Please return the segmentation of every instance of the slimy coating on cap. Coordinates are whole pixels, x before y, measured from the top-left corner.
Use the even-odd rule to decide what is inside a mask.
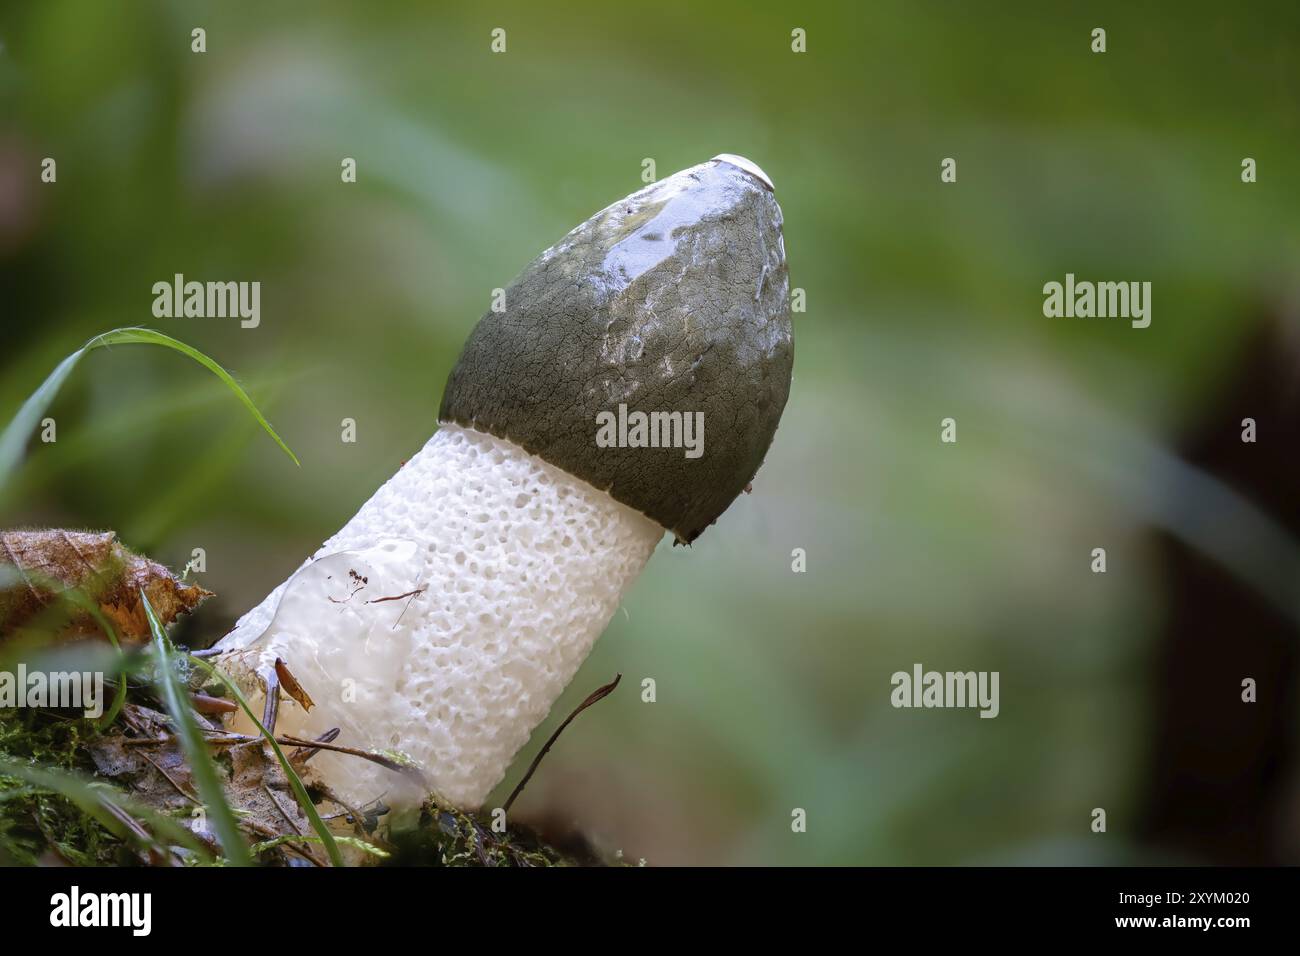
[[[765,174],[746,159],[727,156],[681,171],[605,208],[538,257],[505,291],[505,311],[486,313],[471,334],[445,389],[439,419],[505,437],[659,522],[689,544],[721,514],[754,477],[771,442],[789,393],[793,351],[781,212]],[[704,414],[705,455],[695,460],[658,450],[598,447],[593,440],[598,413],[616,411],[619,405],[645,413]]]
[[[292,699],[281,702],[277,730],[312,738],[335,726],[348,746],[399,751],[418,763],[439,795],[462,807],[477,809],[579,667],[663,535],[663,528],[612,498],[503,440],[450,425],[443,428],[295,575],[242,618],[220,647],[239,654],[222,658],[246,677],[282,657],[317,705],[308,713]],[[416,804],[424,797],[395,773],[352,756],[321,752],[311,762],[340,796],[358,806],[381,795],[389,806]],[[376,600],[423,589],[410,599]]]

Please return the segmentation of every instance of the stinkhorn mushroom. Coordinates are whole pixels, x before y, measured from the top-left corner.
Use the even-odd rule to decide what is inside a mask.
[[[285,700],[278,713],[279,731],[309,738],[338,726],[340,743],[398,754],[419,766],[436,795],[464,809],[478,809],[582,663],[666,530],[690,544],[748,487],[769,447],[789,393],[793,350],[781,213],[770,180],[748,159],[725,154],[648,186],[597,213],[535,259],[505,291],[503,310],[487,312],[474,328],[444,390],[437,433],[299,571],[241,618],[219,645],[222,663],[259,694],[279,659],[311,698]],[[340,754],[320,753],[312,764],[339,797],[358,807],[375,798],[400,809],[426,796],[389,769]]]

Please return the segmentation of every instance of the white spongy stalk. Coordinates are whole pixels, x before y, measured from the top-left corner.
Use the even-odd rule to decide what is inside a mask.
[[[337,726],[340,746],[387,751],[418,766],[435,794],[464,809],[478,809],[572,678],[664,533],[657,523],[507,441],[453,425],[444,426],[298,572],[242,618],[221,642],[219,663],[259,694],[253,674],[272,672],[279,657],[316,705],[309,712],[287,697],[280,705],[277,733],[313,738]],[[338,797],[357,809],[377,799],[396,810],[411,807],[427,794],[405,776],[355,756],[321,751],[310,763]]]

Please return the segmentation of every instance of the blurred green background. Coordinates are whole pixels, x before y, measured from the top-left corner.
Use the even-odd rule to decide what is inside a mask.
[[[294,569],[431,435],[445,376],[491,293],[576,223],[639,186],[645,157],[664,175],[727,151],[751,157],[772,176],[784,213],[791,286],[806,289],[808,311],[795,315],[796,374],[784,421],[756,483],[691,550],[663,545],[579,675],[501,789],[506,792],[563,713],[619,670],[629,683],[571,727],[519,803],[518,814],[583,829],[604,846],[653,863],[986,863],[1156,860],[1182,851],[1148,845],[1139,830],[1160,672],[1157,636],[1171,608],[1153,526],[1196,537],[1160,504],[1180,434],[1215,413],[1215,388],[1233,377],[1271,304],[1297,295],[1300,9],[1293,3],[1250,5],[834,4],[467,5],[7,1],[0,19],[0,414],[4,422],[58,361],[96,331],[146,324],[199,347],[237,374],[302,461],[296,469],[214,379],[170,351],[123,347],[89,356],[55,403],[58,443],[34,445],[3,502],[0,524],[115,528],[126,543],[180,569],[196,546],[208,552],[203,584],[218,593],[181,636],[204,646]],[[937,670],[1000,670],[1002,715],[892,709],[889,676],[918,662]],[[189,279],[261,280],[261,327],[241,330],[236,319],[153,319],[151,285],[180,271]],[[1153,324],[1043,317],[1042,285],[1065,276],[1153,282]],[[1276,597],[1295,587],[1292,541],[1264,512],[1229,512],[1211,488],[1205,507],[1261,530],[1220,557]],[[1091,548],[1107,548],[1109,573],[1090,574]],[[57,158],[57,185],[38,181],[42,157]],[[1092,807],[1107,808],[1109,833],[1090,833]],[[939,443],[943,417],[958,420],[958,444]],[[940,184],[942,158],[958,159],[958,183]],[[342,158],[357,159],[358,183],[340,183]],[[640,702],[641,678],[656,678],[658,703]],[[492,28],[507,29],[507,53],[489,52]],[[357,444],[340,442],[342,418],[358,421]],[[1108,52],[1089,51],[1095,26],[1108,29]],[[207,29],[207,53],[189,51],[194,26]],[[1245,156],[1258,161],[1259,182],[1240,182]],[[790,572],[794,547],[807,549],[807,574]],[[807,30],[807,53],[790,52],[792,28]],[[791,832],[791,809],[807,810],[807,833]],[[1294,494],[1296,470],[1274,476]]]

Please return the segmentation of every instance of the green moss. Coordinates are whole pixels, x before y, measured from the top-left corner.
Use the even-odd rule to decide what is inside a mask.
[[[351,863],[407,866],[530,867],[605,865],[609,862],[583,839],[562,836],[559,848],[530,827],[512,824],[503,832],[495,832],[491,817],[471,814],[430,801],[424,805],[416,821],[390,829],[376,821],[365,827],[372,841],[387,852],[357,851]],[[0,774],[0,865],[34,865],[54,854],[67,863],[84,866],[139,864],[140,859],[131,848],[62,794]],[[76,772],[88,777],[97,775],[87,748],[97,737],[92,721],[64,719],[30,710],[0,710],[0,759],[36,767]],[[289,836],[262,840],[262,863],[284,862],[281,856],[287,842],[310,842],[311,838]],[[150,792],[134,791],[135,798],[152,806]],[[335,837],[351,847],[356,841],[353,836]],[[263,793],[261,776],[249,792]],[[230,752],[218,753],[218,761],[230,760]],[[169,812],[165,804],[154,808],[164,814]],[[171,796],[170,790],[161,786],[159,792]]]
[[[71,801],[56,792],[39,788],[22,781],[0,775],[0,862],[31,866],[51,851],[75,865],[123,865],[134,860],[123,843]],[[81,743],[95,733],[92,721],[58,719],[22,709],[0,711],[0,756],[42,767],[86,772],[92,768]]]
[[[428,802],[422,809],[417,826],[392,832],[389,837],[396,851],[386,863],[399,866],[492,867],[538,867],[584,865],[603,862],[586,852],[571,855],[548,845],[534,830],[511,824],[504,833],[493,832],[491,821],[459,810]]]

